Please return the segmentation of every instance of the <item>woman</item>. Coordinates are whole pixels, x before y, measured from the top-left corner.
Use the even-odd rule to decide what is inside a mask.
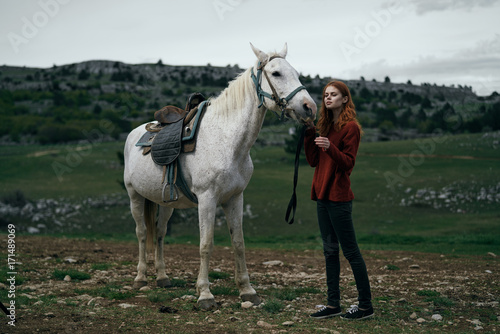
[[[311,121],[305,135],[305,151],[307,160],[311,167],[315,167],[311,195],[312,200],[317,201],[317,209],[318,221],[323,243],[323,249],[325,258],[328,293],[328,304],[310,317],[318,319],[327,318],[340,315],[343,319],[350,320],[364,319],[373,316],[373,309],[371,301],[371,291],[366,266],[357,243],[352,220],[352,202],[354,196],[350,186],[350,181],[349,177],[353,169],[362,131],[356,117],[355,107],[348,88],[342,81],[332,81],[323,88],[323,101],[320,111],[320,116],[316,128]],[[339,243],[346,258],[349,262],[354,275],[358,292],[359,305],[353,306],[346,314],[341,315],[339,279],[340,277]],[[319,136],[315,137],[317,129]]]

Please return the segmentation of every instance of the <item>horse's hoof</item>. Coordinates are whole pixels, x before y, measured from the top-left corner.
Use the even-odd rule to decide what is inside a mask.
[[[197,303],[199,308],[204,311],[207,311],[218,308],[217,307],[217,302],[216,304],[215,299],[202,299],[204,300],[199,300]]]
[[[139,289],[145,286],[147,286],[147,281],[134,281],[133,288],[135,289]]]
[[[261,301],[257,294],[245,294],[240,296],[243,302],[249,301],[253,303],[254,305],[258,305],[262,302]]]
[[[164,278],[156,281],[156,284],[158,288],[167,288],[172,286],[171,282],[168,278]]]

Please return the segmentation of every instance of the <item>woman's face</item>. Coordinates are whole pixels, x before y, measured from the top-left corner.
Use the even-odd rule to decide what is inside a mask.
[[[324,102],[326,109],[335,110],[341,108],[342,108],[343,103],[347,103],[348,97],[343,97],[339,90],[335,87],[331,85],[326,88],[324,98]]]

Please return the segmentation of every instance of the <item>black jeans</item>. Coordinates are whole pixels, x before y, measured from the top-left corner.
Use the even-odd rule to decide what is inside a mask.
[[[326,265],[326,272],[328,292],[328,305],[335,307],[340,306],[340,290],[339,286],[340,272],[339,249],[339,242],[342,249],[343,254],[349,262],[353,272],[358,292],[359,307],[363,309],[371,307],[371,291],[366,266],[357,243],[352,218],[352,201],[346,202],[334,202],[326,200],[317,200],[317,211],[319,226],[323,243],[323,248]]]

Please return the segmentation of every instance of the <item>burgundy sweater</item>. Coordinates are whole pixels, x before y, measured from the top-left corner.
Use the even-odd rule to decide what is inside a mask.
[[[315,167],[312,185],[311,196],[311,200],[326,200],[344,202],[350,201],[355,198],[350,186],[350,176],[355,164],[355,160],[360,141],[360,132],[359,128],[355,122],[351,121],[344,126],[339,132],[335,132],[332,127],[328,135],[330,142],[330,147],[325,151],[317,146],[314,141],[316,132],[314,127],[306,130],[304,143],[306,158],[311,167]]]

